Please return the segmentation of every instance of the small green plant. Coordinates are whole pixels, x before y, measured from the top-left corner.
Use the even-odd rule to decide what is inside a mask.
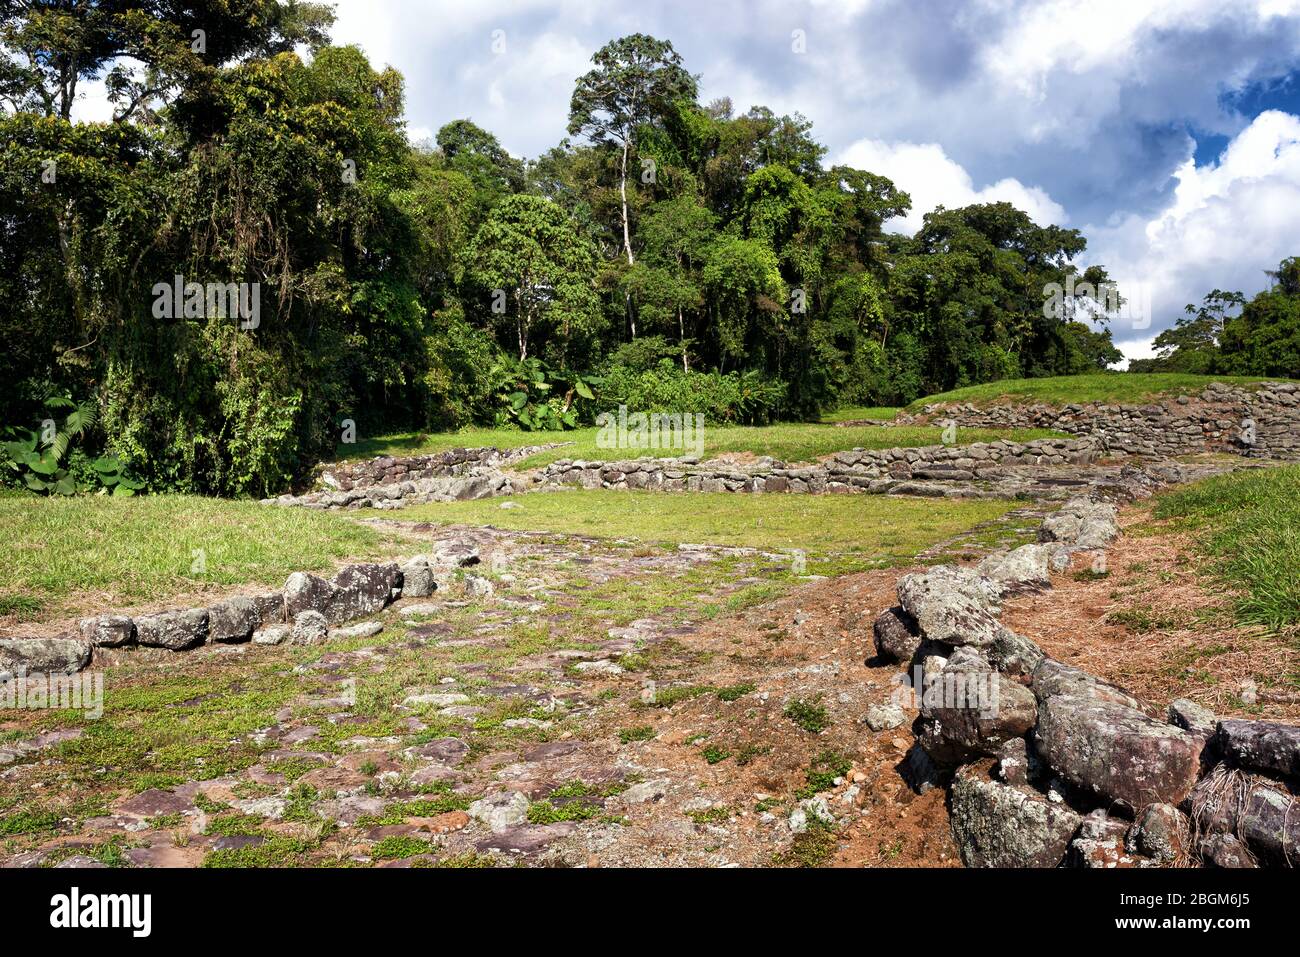
[[[705,759],[707,763],[711,765],[719,763],[732,755],[731,751],[719,747],[715,745],[710,745],[702,750],[702,755]]]
[[[373,849],[371,856],[376,860],[399,860],[423,854],[427,854],[436,849],[429,841],[409,836],[395,836],[387,836],[377,843]]]
[[[716,693],[720,700],[731,702],[751,693],[756,689],[756,685],[749,683],[743,683],[722,688]]]
[[[812,761],[806,773],[806,784],[796,792],[796,797],[802,800],[832,788],[836,779],[844,778],[852,768],[852,760],[847,756],[835,751],[824,751]]]
[[[620,741],[624,744],[640,741],[650,740],[656,736],[656,732],[654,728],[650,726],[638,726],[632,728],[619,730],[619,735]]]
[[[1109,577],[1109,571],[1088,568],[1074,573],[1072,577],[1074,581],[1085,582],[1103,580]]]
[[[811,733],[818,733],[830,726],[830,722],[827,710],[816,701],[809,701],[802,699],[795,699],[788,703],[783,711],[783,715],[791,720],[801,728]]]

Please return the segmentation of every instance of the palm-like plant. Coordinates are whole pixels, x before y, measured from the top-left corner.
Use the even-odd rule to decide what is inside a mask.
[[[0,443],[0,448],[8,459],[8,465],[20,475],[24,484],[31,490],[46,494],[71,495],[80,490],[75,477],[63,464],[73,441],[93,427],[99,414],[93,401],[77,402],[66,396],[54,396],[45,400],[44,407],[56,415],[64,413],[61,426],[56,425],[53,436],[25,428],[8,430],[17,437]],[[144,485],[126,476],[121,462],[115,456],[103,456],[91,462],[91,466],[102,489],[116,495],[132,495]]]

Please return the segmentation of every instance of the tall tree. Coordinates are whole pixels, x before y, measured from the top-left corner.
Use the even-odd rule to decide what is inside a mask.
[[[595,68],[578,79],[571,99],[568,130],[571,135],[583,135],[599,145],[612,145],[620,150],[618,174],[621,205],[622,246],[629,267],[635,264],[628,209],[627,186],[629,157],[635,146],[638,128],[645,124],[663,121],[679,100],[694,101],[697,94],[697,80],[682,67],[681,58],[669,42],[639,33],[612,41],[600,49],[592,58]]]
[[[510,196],[495,208],[474,239],[470,252],[475,278],[487,290],[508,291],[513,299],[515,333],[519,360],[528,359],[533,332],[543,323],[560,338],[560,359],[566,359],[574,333],[589,331],[596,320],[597,304],[594,288],[596,261],[594,248],[578,234],[562,209],[547,199],[526,195]]]

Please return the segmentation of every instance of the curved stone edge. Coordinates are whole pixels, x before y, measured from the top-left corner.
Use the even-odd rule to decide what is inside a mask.
[[[378,613],[399,598],[425,598],[438,590],[447,573],[480,564],[478,546],[454,541],[442,545],[431,554],[414,556],[401,563],[355,563],[342,567],[329,580],[311,572],[292,572],[282,589],[249,596],[233,596],[203,607],[171,609],[133,616],[112,612],[80,619],[78,633],[49,638],[0,638],[0,684],[20,675],[73,674],[92,665],[97,649],[135,645],[181,651],[215,643],[314,644],[328,639],[334,627]]]
[[[999,620],[1004,595],[1051,586],[1044,570],[1063,570],[1073,552],[1103,550],[1121,534],[1114,505],[1077,497],[1043,523],[1039,545],[1027,545],[969,568],[942,566],[902,577],[897,586],[899,605],[881,612],[874,627],[878,658],[908,665],[919,715],[912,727],[917,741],[899,769],[914,788],[947,787],[951,830],[964,864],[979,867],[1295,866],[1300,858],[1300,725],[1219,718],[1193,702],[1177,699],[1165,711],[1121,688],[1046,655],[1034,642],[1007,629]]]

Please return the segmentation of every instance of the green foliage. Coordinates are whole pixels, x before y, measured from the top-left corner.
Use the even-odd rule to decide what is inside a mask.
[[[662,359],[654,369],[637,372],[626,366],[613,366],[606,369],[601,378],[599,394],[602,406],[613,409],[623,405],[636,412],[692,413],[704,415],[706,423],[736,423],[753,424],[774,421],[778,416],[786,393],[783,385],[754,370],[736,373],[683,371],[670,359]]]
[[[825,707],[814,701],[809,701],[802,699],[795,699],[788,703],[783,711],[783,715],[791,720],[804,730],[813,733],[818,733],[828,727],[830,723],[828,713]]]
[[[1290,378],[1300,378],[1300,256],[1285,259],[1270,274],[1274,280],[1270,288],[1247,300],[1242,293],[1216,289],[1206,295],[1200,307],[1190,303],[1174,328],[1162,332],[1155,338],[1156,357],[1130,363],[1132,371],[1153,372],[1217,373]]]
[[[516,361],[504,357],[488,374],[499,403],[498,424],[513,422],[527,431],[558,431],[577,427],[582,413],[582,403],[596,399],[593,390],[601,381],[598,377],[575,374],[561,375],[550,369],[540,360],[533,358]]]
[[[14,108],[0,115],[0,330],[7,346],[0,358],[0,423],[32,422],[48,394],[83,396],[101,418],[89,438],[55,453],[10,433],[5,475],[47,493],[88,486],[261,496],[282,490],[337,448],[341,421],[352,420],[361,436],[503,424],[534,432],[576,428],[600,406],[701,413],[719,424],[816,419],[830,407],[908,404],[926,394],[1003,379],[1094,372],[1119,357],[1104,326],[1104,268],[1074,266],[1087,245],[1078,231],[1036,224],[1005,202],[932,212],[912,238],[884,231],[912,202],[885,177],[839,165],[828,169],[809,120],[757,106],[737,115],[728,99],[699,104],[697,82],[669,41],[638,33],[608,42],[573,86],[567,140],[530,163],[509,154],[494,134],[461,117],[444,125],[431,143],[410,146],[403,121],[403,77],[371,65],[359,48],[328,44],[332,13],[321,3],[238,0],[184,13],[133,0],[79,9],[74,31],[40,4],[0,4],[0,85]],[[1200,315],[1159,343],[1178,370],[1286,375],[1300,370],[1299,269],[1291,259],[1279,266],[1276,287],[1231,314]],[[260,323],[247,329],[227,315],[156,315],[154,288],[181,275],[185,282],[258,285]],[[71,122],[76,84],[102,80],[116,112],[109,123]],[[1044,290],[1076,279],[1078,292],[1044,314]],[[191,23],[206,30],[207,50],[190,49]]]
[[[0,443],[0,466],[6,466],[12,477],[16,476],[27,489],[44,494],[70,495],[80,491],[99,490],[106,493],[130,496],[145,485],[129,476],[122,462],[111,454],[88,459],[81,450],[73,448],[73,443],[94,427],[98,411],[92,402],[78,403],[63,395],[45,399],[44,407],[49,413],[66,412],[61,425],[54,419],[47,419],[41,431],[13,428],[6,430],[16,438]]]
[[[1197,543],[1211,558],[1219,575],[1233,587],[1238,621],[1278,629],[1300,623],[1300,580],[1295,573],[1300,564],[1300,466],[1289,466],[1217,477],[1161,496],[1156,508],[1156,518],[1173,519],[1197,531]]]

